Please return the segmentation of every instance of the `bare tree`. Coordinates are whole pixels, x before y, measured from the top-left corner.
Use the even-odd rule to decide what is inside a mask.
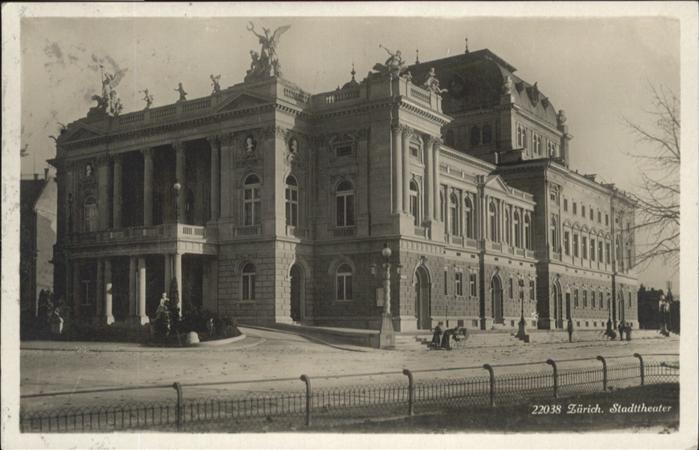
[[[642,125],[624,118],[625,124],[640,143],[644,144],[640,153],[630,154],[637,161],[641,176],[641,182],[637,192],[629,194],[637,205],[636,230],[643,230],[648,238],[648,244],[637,248],[636,263],[643,264],[659,258],[678,267],[679,261],[680,181],[680,113],[679,100],[673,92],[665,88],[650,85],[653,108],[647,112],[653,121],[652,125]]]

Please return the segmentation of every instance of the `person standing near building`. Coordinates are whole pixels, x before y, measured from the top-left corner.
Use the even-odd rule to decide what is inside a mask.
[[[572,343],[573,331],[574,331],[572,318],[571,320],[570,318],[568,321],[567,328],[567,330],[569,338],[569,342]]]

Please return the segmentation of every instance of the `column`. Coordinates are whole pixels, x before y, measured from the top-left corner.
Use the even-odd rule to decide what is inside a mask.
[[[146,261],[144,257],[138,257],[138,310],[137,308],[138,313],[136,319],[139,324],[143,325],[149,322],[149,319],[146,313]]]
[[[410,129],[404,128],[402,134],[402,178],[403,210],[406,214],[410,212],[410,190],[409,186],[410,182],[410,165],[409,144],[409,140],[411,133]]]
[[[109,167],[108,160],[105,158],[98,162],[97,172],[98,180],[98,215],[99,213],[98,224],[100,230],[105,230],[109,228],[110,209],[109,200]]]
[[[402,166],[401,132],[398,126],[392,126],[392,141],[393,167],[394,171],[393,176],[393,214],[399,214],[402,210],[402,184],[401,180]]]
[[[178,300],[177,307],[178,307],[180,316],[182,315],[182,295],[183,297],[182,288],[182,254],[177,252],[174,256],[174,276],[177,281],[178,296]]]
[[[425,221],[431,222],[434,215],[434,206],[435,208],[433,190],[434,189],[433,182],[433,157],[432,138],[430,137],[424,140],[425,144],[423,147],[423,151],[426,157],[424,190],[425,208]]]
[[[219,164],[220,158],[220,143],[217,138],[210,138],[208,140],[210,147],[210,180],[211,184],[210,189],[210,221],[218,221],[220,208],[219,206],[220,174],[220,168]]]
[[[172,278],[172,266],[171,255],[166,254],[163,255],[164,263],[164,288],[163,292],[169,293],[169,289]]]
[[[112,309],[113,305],[112,300],[112,271],[111,262],[109,259],[105,259],[104,264],[104,306],[103,317],[107,325],[114,323],[114,318]]]
[[[104,295],[104,260],[100,257],[97,261],[97,274],[95,296],[95,315],[98,319],[102,314]]]
[[[434,154],[432,170],[433,170],[433,206],[434,204],[433,212],[435,220],[439,220],[440,214],[440,207],[439,196],[441,187],[440,178],[440,140],[432,140],[432,148],[431,150]]]
[[[129,304],[129,317],[132,318],[136,316],[137,308],[137,258],[134,256],[129,256],[129,294],[128,298]]]
[[[176,179],[181,184],[182,188],[177,199],[177,207],[179,210],[179,221],[185,223],[185,208],[187,193],[185,175],[185,145],[181,142],[175,142],[173,145],[176,155]]]
[[[122,163],[120,155],[114,155],[113,176],[113,199],[112,228],[117,229],[122,227],[121,217],[122,201]]]
[[[153,165],[152,154],[153,150],[151,148],[143,149],[144,163],[144,178],[143,182],[144,192],[143,219],[144,217],[143,224],[150,227],[153,223],[153,185],[152,187],[153,179]]]

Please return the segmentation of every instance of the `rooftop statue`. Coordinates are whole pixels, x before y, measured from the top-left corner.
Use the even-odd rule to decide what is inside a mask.
[[[270,34],[270,29],[263,27],[264,35],[257,33],[253,23],[249,22],[247,30],[253,33],[258,39],[261,46],[260,53],[251,51],[251,66],[246,75],[245,81],[252,79],[261,79],[281,76],[281,68],[276,51],[281,35],[291,27],[287,25],[280,27]]]
[[[508,74],[505,78],[503,85],[503,94],[506,95],[510,95],[512,92],[513,84],[512,77]]]
[[[146,89],[142,91],[138,91],[144,93],[144,97],[143,99],[146,103],[145,109],[149,109],[150,108],[152,104],[154,99],[153,95],[150,94],[148,89]]]
[[[179,84],[178,82],[178,88],[177,88],[173,90],[179,93],[179,97],[178,102],[181,102],[186,101],[186,97],[187,93],[183,88],[181,81]]]
[[[406,70],[405,63],[402,57],[401,51],[399,50],[392,52],[387,48],[380,44],[379,43],[379,47],[384,49],[388,53],[389,57],[384,64],[376,63],[373,68],[376,71],[386,74],[390,74],[393,76],[399,76]]]
[[[210,74],[210,78],[212,82],[213,92],[212,90],[212,95],[216,95],[220,93],[221,91],[219,80],[220,80],[221,75],[214,76],[213,74]]]
[[[104,73],[102,80],[102,95],[92,95],[91,99],[97,102],[96,106],[92,107],[88,113],[88,116],[103,115],[110,115],[115,117],[119,115],[123,108],[115,88],[118,83],[114,74]]]
[[[426,89],[439,94],[447,92],[447,89],[441,89],[439,80],[436,77],[436,72],[433,66],[428,73],[426,77],[425,81],[422,86]]]

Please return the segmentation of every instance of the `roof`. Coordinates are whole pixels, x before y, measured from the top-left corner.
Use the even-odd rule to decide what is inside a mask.
[[[516,68],[489,50],[483,49],[477,51],[420,63],[409,66],[411,73],[418,84],[425,79],[430,69],[434,67],[442,87],[449,90],[444,96],[443,107],[445,113],[451,115],[481,108],[489,108],[500,104],[504,86],[508,75],[512,81],[512,98],[514,104],[554,127],[557,125],[556,109],[546,95],[541,91],[536,83],[532,84],[515,75]]]

